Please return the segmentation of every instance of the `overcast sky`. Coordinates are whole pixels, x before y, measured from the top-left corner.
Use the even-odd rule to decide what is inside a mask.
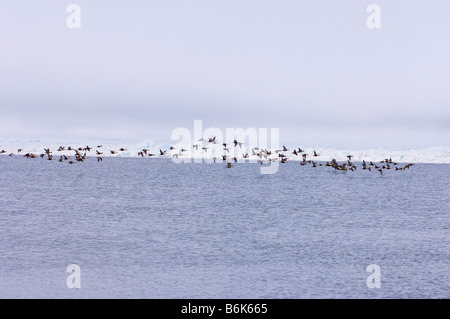
[[[180,126],[193,129],[193,120],[203,120],[203,127],[233,128],[279,128],[282,145],[369,148],[383,147],[406,148],[450,145],[450,2],[445,0],[425,1],[398,0],[380,1],[194,0],[102,1],[21,0],[3,1],[0,7],[0,138],[123,139],[170,141],[172,130]],[[66,7],[72,3],[78,4],[81,10],[81,29],[68,29]],[[381,9],[381,29],[367,28],[367,5],[377,3]]]

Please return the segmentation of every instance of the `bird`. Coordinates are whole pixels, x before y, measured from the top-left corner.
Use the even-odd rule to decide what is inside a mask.
[[[215,163],[222,155],[222,160],[227,163],[227,167],[233,167],[232,162],[238,163],[238,160],[243,160],[255,157],[261,165],[268,162],[275,162],[279,160],[282,163],[286,163],[291,159],[286,152],[290,150],[284,144],[281,149],[265,149],[258,147],[251,147],[251,153],[246,153],[242,152],[241,156],[227,155],[232,153],[229,147],[230,143],[222,143],[223,149],[223,154],[211,158]],[[410,168],[415,163],[409,163],[401,166],[390,157],[386,157],[384,160],[377,162],[362,160],[362,170],[367,170],[371,172],[376,169],[381,175],[384,175],[383,170],[390,170],[403,171]],[[75,160],[71,160],[66,154],[59,155],[59,162],[69,161],[70,165],[79,162],[84,162],[87,158],[87,153],[93,149],[88,145],[85,147],[73,148],[70,146],[67,147],[60,145],[56,152],[61,152],[66,150],[75,151]],[[335,158],[323,165],[329,166],[335,170],[343,172],[356,172],[358,165],[354,165],[352,162],[353,155],[347,155],[347,161],[343,163],[338,163]],[[292,154],[296,156],[301,156],[300,166],[305,166],[309,164],[315,168],[323,164],[307,159],[308,154],[300,147],[293,149]],[[49,148],[44,148],[44,153],[36,154],[29,152],[22,156],[29,158],[37,158],[38,156],[44,159],[51,160],[57,159]],[[145,148],[136,153],[138,157],[144,157],[144,155],[153,156],[157,155],[150,153],[150,149]],[[174,152],[169,156],[176,158],[189,150],[182,148],[179,152]],[[212,136],[206,140],[202,138],[201,141],[206,141],[210,143],[219,144],[216,137]],[[96,152],[98,163],[104,159],[100,156],[104,153],[97,149]],[[121,147],[118,151],[114,150],[110,150],[110,154],[118,154],[118,152],[123,152],[128,149]],[[213,154],[216,149],[205,146],[201,148],[207,153],[209,149]],[[235,139],[233,143],[235,147],[242,147],[243,143]],[[7,154],[14,157],[14,153],[1,149],[0,154]],[[161,155],[168,155],[167,151],[159,149]],[[192,147],[198,150],[201,145],[195,143]],[[313,157],[321,156],[314,149],[313,151]],[[178,148],[174,146],[169,146],[172,152]],[[17,148],[17,153],[21,153],[24,148]],[[104,146],[97,145],[98,149]]]
[[[240,148],[242,148],[242,144],[245,144],[243,142],[239,142],[235,139],[233,142],[235,146],[235,148],[238,144]]]

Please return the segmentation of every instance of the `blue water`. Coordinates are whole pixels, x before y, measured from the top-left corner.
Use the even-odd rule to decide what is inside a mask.
[[[260,175],[259,164],[237,164],[230,170],[223,164],[175,164],[169,159],[133,158],[107,158],[99,163],[91,157],[84,163],[71,164],[40,159],[0,156],[0,298],[450,298],[450,243],[449,164],[418,164],[405,171],[368,172],[359,169],[355,172],[336,172],[330,167],[300,166],[298,162],[281,163],[278,173],[271,175]],[[370,273],[365,270],[369,264],[379,264],[381,287],[369,289],[366,282]],[[80,288],[67,288],[68,264],[80,265]]]

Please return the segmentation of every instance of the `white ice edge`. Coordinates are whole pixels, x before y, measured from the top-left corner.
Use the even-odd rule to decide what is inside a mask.
[[[227,154],[229,158],[235,157],[242,158],[243,154],[249,153],[249,159],[257,160],[258,156],[253,156],[251,148],[244,146],[241,147],[232,145],[228,146],[231,153],[229,153],[223,149],[222,143],[215,144],[203,142],[196,151],[191,145],[180,145],[164,143],[159,143],[149,140],[127,143],[126,142],[120,143],[114,142],[106,143],[98,143],[74,141],[52,142],[37,140],[0,140],[0,150],[5,150],[2,156],[12,153],[15,155],[23,155],[29,152],[34,153],[38,155],[44,153],[44,148],[49,148],[54,156],[65,155],[73,155],[75,151],[57,151],[60,146],[64,146],[67,150],[68,145],[75,149],[83,148],[89,145],[93,149],[89,152],[85,152],[87,156],[97,156],[96,150],[102,152],[102,157],[141,157],[137,154],[144,149],[160,158],[160,149],[167,152],[168,155],[163,157],[171,157],[175,154],[180,154],[178,158],[210,158],[217,157],[218,161],[222,161],[222,154]],[[450,147],[442,146],[438,146],[416,149],[397,150],[377,148],[358,149],[346,149],[324,148],[319,146],[302,148],[308,155],[307,160],[324,161],[328,161],[332,159],[339,161],[346,161],[348,155],[352,155],[352,161],[380,161],[390,157],[394,162],[405,163],[450,163]],[[293,147],[287,146],[290,150],[283,153],[291,160],[297,160],[301,161],[303,157],[292,154],[293,149],[298,149],[298,146]],[[111,154],[110,150],[118,151],[118,154]],[[315,150],[320,155],[316,157],[313,156]],[[126,151],[119,152],[119,148],[125,148]],[[208,151],[202,150],[203,146],[208,147]],[[276,157],[279,155],[273,153],[270,157]],[[181,148],[188,150],[181,153]],[[170,150],[171,145],[177,148]],[[97,148],[99,144],[104,147]],[[19,154],[18,149],[23,149]]]

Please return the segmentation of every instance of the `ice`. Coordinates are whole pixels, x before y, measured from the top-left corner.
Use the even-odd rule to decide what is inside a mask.
[[[222,154],[226,154],[230,158],[234,157],[241,158],[248,152],[250,160],[258,160],[257,156],[252,155],[252,147],[244,145],[241,147],[233,145],[229,146],[229,152],[224,150],[221,142],[216,144],[204,142],[193,142],[189,145],[159,142],[151,140],[129,141],[111,141],[104,143],[97,141],[82,141],[76,140],[54,141],[45,141],[37,140],[0,140],[0,150],[6,150],[2,155],[6,156],[12,153],[16,155],[23,155],[30,152],[38,155],[44,153],[44,148],[51,149],[53,155],[73,155],[74,151],[66,150],[70,146],[74,149],[92,147],[91,151],[79,151],[89,156],[98,156],[96,150],[102,153],[101,157],[138,157],[140,152],[144,149],[160,158],[160,150],[167,151],[166,157],[172,157],[177,153],[179,158],[198,158],[211,159],[216,156],[217,160],[222,160]],[[444,146],[438,146],[416,149],[388,149],[378,148],[356,149],[325,148],[319,146],[315,147],[302,148],[307,155],[307,160],[322,161],[328,161],[332,159],[339,161],[347,161],[347,156],[352,154],[352,161],[380,161],[386,159],[401,163],[450,163],[450,147]],[[298,150],[298,146],[286,146],[290,150],[283,153],[291,160],[302,160],[302,157],[292,154],[294,149]],[[64,151],[57,151],[60,146],[66,147]],[[197,151],[192,144],[200,144]],[[118,154],[111,154],[110,150],[115,150]],[[314,151],[320,156],[314,157]],[[206,152],[202,147],[208,147]],[[121,147],[127,150],[120,151]],[[187,151],[181,153],[183,148]],[[18,149],[23,149],[19,154]],[[171,150],[171,146],[176,148]],[[272,157],[277,156],[273,153]]]

